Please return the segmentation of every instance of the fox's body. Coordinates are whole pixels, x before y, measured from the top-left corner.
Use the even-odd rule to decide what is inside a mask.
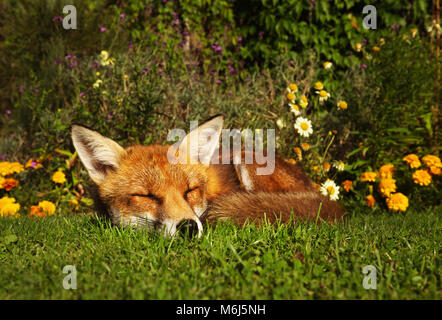
[[[126,226],[143,226],[159,229],[163,228],[167,234],[174,234],[182,221],[196,225],[200,234],[203,229],[202,222],[206,221],[213,223],[220,219],[229,219],[240,226],[247,221],[258,223],[264,220],[287,222],[292,214],[298,219],[316,219],[318,214],[325,221],[335,221],[343,216],[343,211],[337,203],[321,195],[313,186],[310,180],[298,165],[291,164],[277,157],[274,160],[274,172],[269,175],[256,175],[257,164],[239,164],[171,163],[168,157],[171,146],[134,146],[124,149],[113,141],[83,127],[73,126],[74,144],[82,161],[98,188],[99,196],[114,224]],[[183,142],[174,152],[179,156],[191,157],[202,150],[193,150]],[[218,157],[217,142],[206,150],[209,158]],[[222,126],[222,120],[206,122],[210,125]]]

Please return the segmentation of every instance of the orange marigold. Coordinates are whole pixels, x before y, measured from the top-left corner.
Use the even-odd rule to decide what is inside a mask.
[[[442,168],[442,164],[440,158],[436,156],[432,155],[427,155],[422,158],[422,162],[423,162],[425,166],[430,167],[434,166],[432,167]]]
[[[406,162],[412,170],[414,168],[419,168],[421,165],[421,163],[418,156],[415,154],[410,154],[406,156],[402,159],[402,160]]]
[[[391,193],[396,192],[397,187],[395,183],[396,183],[396,180],[388,178],[383,178],[385,179],[381,179],[381,180],[378,187],[380,193],[385,197],[389,197]]]
[[[376,202],[373,196],[371,195],[367,195],[365,199],[366,199],[366,202],[367,206],[373,208]]]
[[[418,170],[414,172],[412,177],[414,182],[415,183],[420,185],[421,186],[427,186],[431,183],[432,177],[427,171],[428,170]]]
[[[0,186],[0,189],[6,189],[4,190],[9,191],[13,188],[16,187],[19,183],[19,181],[11,178],[7,178],[9,179],[3,179],[3,181]]]
[[[343,181],[342,185],[344,190],[347,192],[349,192],[353,185],[353,182],[350,180],[346,180],[344,181]]]
[[[377,174],[374,172],[366,172],[362,173],[361,177],[360,177],[362,181],[369,182],[375,182],[376,180]]]
[[[381,167],[379,170],[378,175],[381,178],[392,178],[395,170],[395,168],[393,164],[386,164],[382,166]]]
[[[386,199],[386,202],[389,209],[393,211],[405,211],[408,207],[409,202],[407,197],[401,193],[395,193],[390,195],[390,197]]]

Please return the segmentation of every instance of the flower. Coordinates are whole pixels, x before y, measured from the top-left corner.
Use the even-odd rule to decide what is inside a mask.
[[[359,52],[362,50],[362,44],[360,43],[356,43],[355,46],[356,51]]]
[[[377,174],[374,172],[365,172],[361,174],[360,179],[365,182],[375,182]]]
[[[366,199],[366,202],[367,206],[373,208],[376,202],[373,196],[374,195],[367,195],[365,199]]]
[[[276,120],[276,125],[277,125],[279,129],[281,129],[285,127],[285,124],[283,120],[284,119],[278,118],[277,122]]]
[[[318,83],[317,81],[314,85],[314,88],[317,90],[322,90],[324,88],[323,83],[318,81]]]
[[[441,168],[435,166],[431,166],[429,169],[430,173],[433,175],[440,175],[441,173]]]
[[[347,192],[351,191],[350,190],[353,186],[353,182],[350,180],[347,180],[343,181],[342,185],[343,189]]]
[[[332,65],[332,63],[328,61],[327,61],[323,63],[324,69],[329,70],[327,69],[331,69]]]
[[[46,215],[42,209],[38,206],[31,206],[31,209],[29,214],[30,218],[32,216],[42,217],[45,217]]]
[[[93,85],[93,88],[99,88],[99,87],[102,83],[103,81],[99,79],[97,80],[96,81]]]
[[[291,158],[287,161],[291,164],[296,164],[296,161],[292,158]]]
[[[66,178],[64,173],[60,170],[57,171],[57,172],[53,174],[52,179],[55,183],[62,184],[66,182]]]
[[[290,112],[294,113],[296,115],[294,116],[299,116],[301,113],[298,105],[291,103],[289,103],[290,108]]]
[[[307,137],[311,134],[313,133],[312,125],[310,120],[307,119],[302,117],[298,117],[295,123],[294,127],[301,136]]]
[[[345,163],[342,161],[334,161],[333,166],[339,171],[344,171],[345,167]]]
[[[385,39],[384,38],[380,38],[379,41],[379,45],[382,46],[385,44]]]
[[[293,84],[289,84],[287,88],[287,92],[290,93],[295,93],[299,90],[298,89],[297,85],[292,83]],[[291,100],[293,99],[288,99]]]
[[[380,47],[376,46],[373,46],[372,50],[375,52],[379,52],[380,51]]]
[[[308,98],[304,95],[302,95],[299,100],[299,104],[302,108],[306,108],[308,105]]]
[[[299,161],[303,160],[302,159],[302,152],[300,148],[299,147],[295,147],[293,150],[297,156]]]
[[[380,167],[382,168],[379,169],[378,176],[381,178],[392,178],[393,174],[395,170],[395,168],[393,164],[386,164]]]
[[[69,201],[69,205],[73,206],[75,210],[78,210],[79,208],[79,201],[75,198],[74,198]]]
[[[338,200],[339,198],[339,189],[340,187],[336,185],[334,181],[327,179],[321,186],[320,191],[323,195],[328,196],[332,200]]]
[[[13,188],[17,186],[19,183],[19,181],[11,178],[7,179],[3,179],[3,181],[0,185],[0,189],[4,189],[3,188],[7,191],[9,191]]]
[[[0,199],[0,217],[5,217],[9,215],[14,216],[12,217],[17,216],[17,212],[18,212],[20,208],[20,204],[14,202],[17,200],[14,198],[10,198],[6,196],[4,196],[4,197]]]
[[[402,160],[406,162],[412,170],[414,168],[419,168],[421,165],[421,163],[418,156],[414,154],[410,154],[406,156],[405,156]]]
[[[431,183],[432,177],[426,170],[418,170],[414,172],[412,176],[414,183],[418,184],[421,186],[427,186]]]
[[[41,209],[44,213],[48,215],[53,215],[55,212],[55,208],[56,210],[55,204],[49,201],[44,200],[38,203],[38,207],[41,208]]]
[[[100,61],[102,65],[106,66],[110,64],[113,65],[115,60],[116,59],[110,58],[109,57],[109,53],[107,51],[103,50],[102,50],[100,54],[101,61]]]
[[[329,171],[331,166],[329,162],[324,162],[323,165],[323,169],[327,172]]]
[[[107,31],[106,30],[106,27],[102,26],[104,27],[100,27],[100,31],[103,32]]]
[[[389,197],[391,193],[396,192],[397,187],[396,184],[396,180],[389,178],[382,178],[380,182],[378,188],[381,195],[385,197]]]
[[[25,165],[25,168],[29,168],[38,169],[42,167],[41,160],[32,158],[30,158]]]
[[[430,167],[434,166],[432,167],[442,168],[442,164],[440,158],[436,157],[438,156],[431,155],[427,155],[422,158],[422,162],[423,162],[425,166]]]
[[[294,101],[295,99],[295,94],[293,92],[289,92],[286,96],[286,98],[290,101]]]
[[[328,91],[322,90],[321,91],[317,91],[317,94],[319,94],[319,101],[322,102],[327,101],[330,96],[330,93],[326,92]]]
[[[337,105],[338,109],[342,110],[346,110],[348,106],[347,103],[348,102],[343,101],[339,101]]]
[[[412,38],[415,38],[418,32],[418,29],[416,28],[412,28],[410,31]]]
[[[5,162],[0,162],[0,174],[1,176],[5,176],[10,175],[14,173],[19,173],[23,171],[24,171],[24,169],[23,165],[17,162],[7,162],[3,161]]]
[[[386,200],[387,205],[390,210],[397,211],[406,211],[406,210],[408,206],[409,202],[407,197],[401,193],[394,193],[396,194],[391,194]]]
[[[305,151],[309,150],[310,146],[308,143],[300,143],[301,148]]]

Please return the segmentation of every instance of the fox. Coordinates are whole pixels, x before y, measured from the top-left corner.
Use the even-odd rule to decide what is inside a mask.
[[[205,225],[215,225],[219,222],[227,220],[238,226],[244,226],[247,222],[259,225],[265,222],[272,224],[300,220],[311,220],[335,223],[345,217],[345,212],[337,201],[332,201],[317,190],[298,162],[293,164],[278,156],[272,158],[273,173],[264,175],[257,174],[257,169],[263,165],[254,162],[250,163],[218,161],[212,161],[219,157],[219,141],[224,122],[223,115],[216,115],[192,130],[175,145],[135,145],[124,148],[113,140],[93,130],[78,124],[71,125],[71,136],[73,145],[82,163],[95,185],[100,206],[113,225],[125,227],[144,228],[163,232],[164,236],[173,236],[184,231],[201,237]],[[205,133],[209,130],[212,134],[209,139]],[[246,150],[241,150],[241,157],[245,157]],[[250,156],[256,156],[252,150]],[[230,160],[234,156],[229,154]]]

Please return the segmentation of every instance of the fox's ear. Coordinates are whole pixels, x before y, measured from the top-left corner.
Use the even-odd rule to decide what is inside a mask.
[[[103,136],[99,133],[78,125],[73,125],[71,133],[73,144],[78,154],[81,161],[87,170],[91,178],[95,183],[100,184],[105,180],[109,170],[116,170],[119,166],[121,157],[126,152],[119,144],[112,140]]]
[[[215,151],[219,144],[219,140],[222,130],[224,120],[222,116],[215,116],[215,117],[207,121],[191,131],[182,141],[179,146],[179,158],[181,163],[202,163],[208,166]]]

